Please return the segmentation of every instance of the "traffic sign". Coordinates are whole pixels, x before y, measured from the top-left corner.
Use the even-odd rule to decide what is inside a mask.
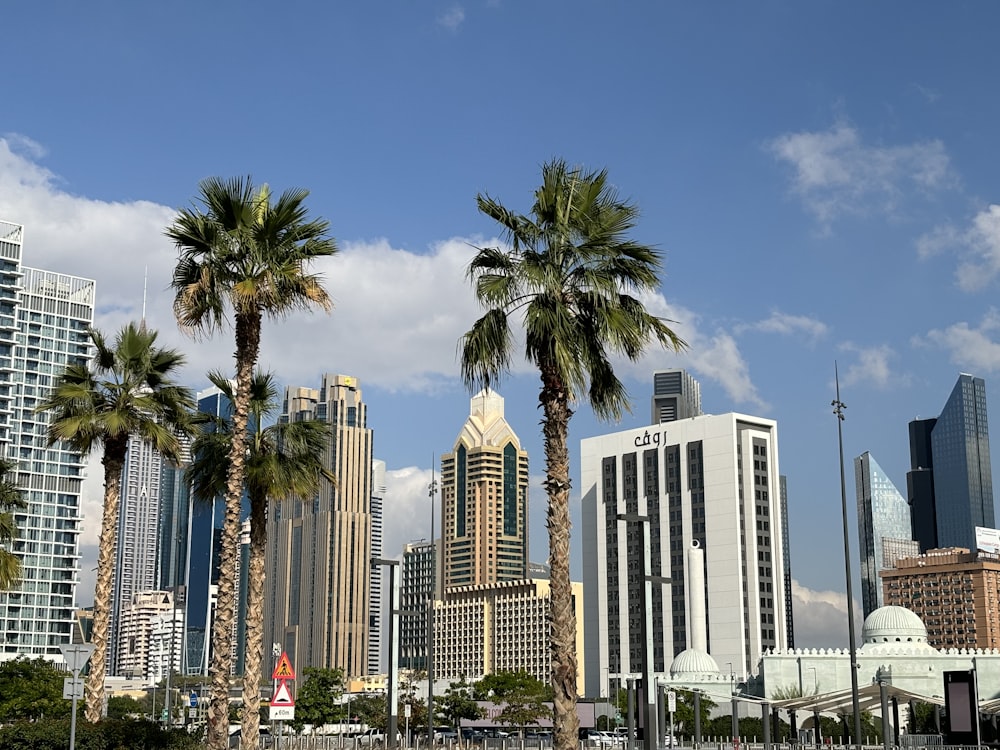
[[[66,662],[67,669],[76,676],[82,671],[94,650],[94,645],[89,643],[79,644],[64,644],[59,645],[60,650],[63,655]]]
[[[272,706],[294,706],[294,702],[287,685],[286,681],[281,680],[271,699],[270,704]]]
[[[667,692],[668,704],[668,708],[669,712],[676,712],[676,692],[672,690]]]
[[[272,675],[272,679],[279,680],[286,680],[295,679],[295,674],[287,653],[283,651]]]
[[[67,699],[71,699],[75,698],[79,699],[84,697],[84,679],[79,677],[65,677],[64,681],[63,698]]]
[[[269,719],[272,721],[289,721],[294,719],[295,713],[294,706],[290,706],[286,705],[278,706],[271,705],[269,709]]]
[[[198,708],[198,703],[199,697],[196,691],[192,691],[189,696],[189,708]]]

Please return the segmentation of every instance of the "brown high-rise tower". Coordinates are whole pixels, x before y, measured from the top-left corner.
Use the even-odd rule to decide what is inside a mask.
[[[324,483],[317,497],[308,501],[291,501],[272,504],[268,521],[267,578],[265,604],[265,644],[277,643],[287,652],[298,672],[308,666],[344,669],[348,676],[365,675],[368,670],[369,609],[372,526],[372,432],[366,425],[366,408],[355,377],[327,374],[320,390],[289,387],[286,392],[281,421],[322,420],[332,424],[333,432],[325,460],[337,481],[336,488]]]

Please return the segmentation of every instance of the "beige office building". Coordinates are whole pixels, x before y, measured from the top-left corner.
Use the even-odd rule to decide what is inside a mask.
[[[1000,555],[982,551],[972,552],[965,548],[930,549],[927,553],[897,560],[894,568],[881,571],[885,604],[904,607],[918,615],[926,627],[928,645],[938,649],[993,649],[1000,648]]]
[[[333,433],[325,460],[337,480],[336,488],[324,483],[317,497],[306,501],[290,501],[272,504],[269,517],[265,604],[265,644],[280,643],[299,674],[306,667],[342,668],[348,676],[364,675],[368,672],[369,610],[371,594],[372,486],[372,431],[367,427],[366,411],[358,381],[350,376],[326,374],[319,390],[299,387],[287,387],[281,421],[322,420],[332,424]]]
[[[524,671],[547,683],[551,676],[549,637],[550,588],[548,579],[525,579],[491,584],[452,588],[435,607],[435,672],[439,679],[476,679],[490,673]],[[583,654],[583,584],[575,581],[572,585],[576,625],[576,652]],[[583,658],[578,661],[577,684],[582,692],[584,684]]]
[[[451,452],[442,457],[441,501],[442,505],[443,579],[445,589],[488,584],[500,581],[525,579],[527,568],[528,517],[527,508],[529,474],[527,452],[521,449],[520,441],[504,418],[504,399],[494,392],[483,390],[471,399],[470,413]]]

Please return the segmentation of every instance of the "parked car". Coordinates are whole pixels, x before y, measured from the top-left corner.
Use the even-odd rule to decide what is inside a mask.
[[[457,740],[459,736],[458,732],[454,728],[448,727],[435,727],[434,732],[434,740],[437,742],[447,742]]]
[[[624,739],[614,733],[592,729],[581,730],[581,739],[587,744],[592,746],[611,747],[623,743]]]
[[[386,729],[370,728],[356,736],[356,741],[359,746],[369,746],[384,745],[386,742]],[[397,744],[402,743],[402,737],[401,733],[397,731]]]
[[[468,740],[482,740],[486,736],[482,729],[470,727],[463,727],[460,731],[463,739]]]

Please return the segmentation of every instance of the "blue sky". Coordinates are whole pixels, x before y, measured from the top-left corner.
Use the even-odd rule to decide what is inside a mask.
[[[100,327],[110,330],[140,314],[145,269],[149,269],[148,321],[190,354],[189,383],[202,388],[206,369],[230,367],[231,337],[193,344],[176,333],[167,288],[176,253],[161,234],[176,208],[191,203],[202,177],[250,174],[275,188],[308,187],[312,212],[329,219],[342,252],[322,266],[337,307],[330,316],[297,317],[265,330],[263,361],[285,383],[317,387],[323,371],[356,375],[367,400],[377,454],[390,468],[385,552],[426,532],[431,456],[449,450],[468,412],[468,395],[457,378],[456,340],[479,313],[462,275],[475,246],[492,242],[496,229],[475,210],[475,195],[486,191],[515,210],[527,211],[543,163],[555,156],[589,168],[606,167],[614,184],[643,211],[633,237],[663,249],[666,264],[660,294],[647,300],[649,308],[672,319],[692,347],[683,357],[653,352],[640,363],[619,365],[634,400],[634,414],[617,426],[600,424],[582,405],[571,426],[571,447],[584,437],[647,423],[653,369],[684,365],[700,380],[706,412],[746,411],[779,421],[781,471],[788,476],[798,643],[802,645],[846,645],[836,422],[830,410],[835,359],[840,366],[851,523],[855,527],[852,458],[869,449],[899,487],[905,488],[908,420],[937,415],[961,370],[983,376],[994,407],[993,376],[1000,367],[1000,318],[995,301],[1000,271],[1000,215],[995,142],[1000,112],[994,95],[1000,8],[987,3],[613,3],[586,0],[332,3],[186,2],[20,3],[4,11],[3,102],[0,117],[0,218],[25,224],[24,263],[97,279]],[[522,365],[500,390],[538,476],[543,466],[535,374]],[[536,483],[532,498],[532,558],[545,559],[544,495]],[[98,519],[98,486],[88,495],[83,602]],[[579,575],[582,550],[574,544],[574,569]]]

